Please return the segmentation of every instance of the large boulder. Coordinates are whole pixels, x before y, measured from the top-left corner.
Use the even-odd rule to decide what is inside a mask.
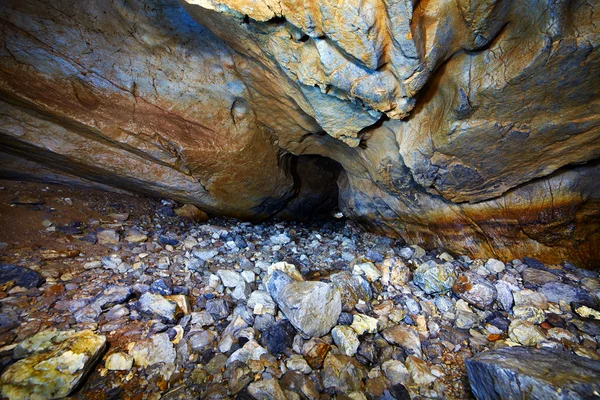
[[[399,2],[388,1],[198,0],[141,0],[104,2],[57,0],[48,5],[29,0],[6,0],[0,6],[2,46],[0,53],[0,151],[7,154],[0,176],[40,178],[69,182],[73,177],[192,204],[209,213],[253,219],[278,216],[300,218],[339,205],[343,213],[369,229],[431,247],[443,245],[451,251],[506,260],[531,255],[550,264],[568,259],[581,266],[598,267],[600,204],[600,94],[600,41],[594,16],[600,13],[599,2],[478,0]]]
[[[554,399],[584,399],[597,397],[600,390],[600,362],[561,351],[523,347],[504,347],[496,350],[480,353],[466,361],[467,372],[472,390],[476,398],[483,399],[533,398]]]

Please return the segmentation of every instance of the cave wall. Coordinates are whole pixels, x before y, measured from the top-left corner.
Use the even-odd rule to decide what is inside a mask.
[[[429,247],[440,246],[457,253],[508,259],[530,255],[552,263],[567,259],[581,266],[600,267],[600,30],[593,15],[600,15],[600,3],[583,1],[431,0],[304,1],[192,0],[139,0],[94,2],[61,0],[51,3],[8,0],[0,6],[0,29],[4,45],[0,52],[0,151],[97,182],[196,204],[211,213],[252,219],[302,214],[301,208],[338,194],[340,210],[369,229]],[[321,155],[333,162],[297,162]],[[332,179],[337,177],[339,190],[332,192]]]

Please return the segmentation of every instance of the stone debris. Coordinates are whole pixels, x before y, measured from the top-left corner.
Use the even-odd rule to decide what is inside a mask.
[[[307,399],[332,398],[468,398],[467,367],[474,394],[490,392],[470,376],[475,373],[490,377],[497,370],[540,376],[528,380],[536,391],[547,387],[540,370],[528,366],[528,357],[518,352],[537,351],[532,359],[550,363],[567,361],[586,365],[600,359],[598,310],[600,279],[597,272],[577,269],[567,263],[547,266],[536,260],[473,260],[464,256],[454,257],[440,250],[432,251],[361,231],[354,223],[340,220],[314,225],[274,221],[258,224],[215,218],[200,224],[171,213],[176,204],[157,205],[155,212],[141,217],[130,211],[127,219],[115,216],[77,225],[81,236],[101,234],[97,244],[85,243],[99,253],[77,250],[78,238],[59,231],[44,233],[72,241],[71,258],[14,258],[2,265],[0,288],[0,367],[3,396],[11,399],[65,396],[78,386],[74,399],[106,391],[120,397],[141,393],[148,398],[256,398]],[[76,335],[97,344],[86,349],[77,346]],[[110,352],[98,363],[106,342],[110,344]],[[44,362],[55,367],[52,371],[33,366]],[[554,358],[557,353],[569,355],[558,361]],[[561,377],[575,382],[566,370]],[[565,386],[579,390],[576,382]]]

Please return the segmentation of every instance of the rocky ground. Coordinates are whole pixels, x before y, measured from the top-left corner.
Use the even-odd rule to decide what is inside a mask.
[[[217,217],[203,222],[204,215],[171,202],[56,186],[0,181],[0,251],[0,385],[4,398],[59,398],[70,394],[72,399],[271,399],[351,399],[468,398],[491,390],[485,378],[500,370],[535,376],[534,383],[556,389],[556,382],[569,382],[568,374],[577,374],[579,383],[573,392],[597,395],[600,391],[600,313],[600,280],[597,272],[579,269],[568,263],[547,266],[532,258],[506,262],[455,257],[442,251],[427,252],[417,246],[360,231],[351,221],[334,220],[303,224],[277,221],[255,224]],[[496,380],[496,393],[509,393],[511,383]],[[563,375],[543,380],[555,372]]]

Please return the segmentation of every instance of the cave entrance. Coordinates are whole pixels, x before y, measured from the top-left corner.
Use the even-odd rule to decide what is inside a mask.
[[[331,218],[338,210],[338,204],[339,190],[337,182],[338,178],[343,171],[341,164],[329,158],[317,155],[304,155],[298,156],[285,154],[285,164],[288,171],[294,178],[294,195],[283,210],[278,213],[277,218],[305,221],[317,219]]]

